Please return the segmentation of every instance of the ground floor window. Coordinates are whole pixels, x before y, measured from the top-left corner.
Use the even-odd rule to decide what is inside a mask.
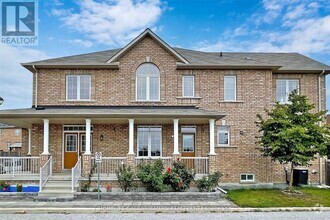
[[[240,181],[243,182],[254,182],[255,180],[255,174],[249,174],[243,173],[245,174],[241,174],[240,177]]]
[[[151,127],[139,126],[137,130],[137,142],[138,146],[137,155],[140,157],[154,157],[161,156],[162,144],[162,131],[161,127]]]

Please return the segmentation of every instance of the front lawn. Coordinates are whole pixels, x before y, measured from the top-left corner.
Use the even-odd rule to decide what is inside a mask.
[[[255,208],[270,207],[316,207],[320,206],[325,207],[330,207],[330,189],[306,188],[301,188],[297,190],[303,193],[300,195],[288,195],[283,193],[282,190],[276,189],[246,189],[232,190],[228,191],[227,198],[233,202],[237,205],[241,207],[251,207]]]

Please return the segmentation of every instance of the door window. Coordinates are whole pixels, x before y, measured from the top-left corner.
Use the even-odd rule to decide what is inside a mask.
[[[76,152],[77,150],[77,135],[75,134],[67,134],[66,137],[66,152]]]

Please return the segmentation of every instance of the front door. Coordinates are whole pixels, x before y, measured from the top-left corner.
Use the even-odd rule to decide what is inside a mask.
[[[182,136],[182,157],[195,157],[195,134],[193,133],[183,133]]]
[[[64,169],[70,169],[75,166],[76,163],[78,159],[78,134],[65,134],[65,138],[64,155]]]

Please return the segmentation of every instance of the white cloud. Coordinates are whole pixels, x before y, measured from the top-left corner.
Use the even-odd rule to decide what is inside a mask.
[[[167,6],[159,0],[110,0],[101,2],[94,0],[82,0],[78,2],[79,6],[79,10],[77,11],[66,9],[60,9],[56,8],[52,10],[52,14],[56,16],[68,27],[83,34],[87,37],[103,44],[110,45],[122,45],[134,37],[144,29],[148,27],[154,27],[156,23]]]
[[[69,40],[69,43],[76,45],[81,46],[88,48],[93,46],[93,43],[91,41],[79,39],[72,39],[74,40]]]
[[[311,0],[264,0],[262,10],[255,13],[242,25],[228,30],[221,36],[217,42],[201,42],[197,47],[197,49],[208,51],[252,51],[275,52],[298,52],[307,54],[312,53],[321,53],[330,54],[330,17],[329,13],[320,13],[320,9],[328,11],[330,7],[326,6],[326,1],[320,1],[316,2]]]
[[[2,44],[0,44],[0,56],[6,59],[0,59],[0,96],[3,97],[5,101],[1,107],[1,109],[13,108],[28,107],[32,107],[32,73],[30,72],[20,65],[20,63],[33,61],[36,60],[47,59],[48,57],[46,54],[38,50],[29,48],[21,47],[14,47]]]

